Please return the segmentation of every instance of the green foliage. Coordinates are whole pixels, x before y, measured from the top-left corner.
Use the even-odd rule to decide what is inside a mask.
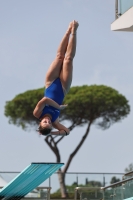
[[[95,181],[91,180],[93,181],[88,181],[88,183],[84,185],[82,184],[81,184],[77,186],[77,185],[78,184],[74,183],[71,185],[66,185],[66,188],[68,195],[67,199],[74,199],[74,194],[76,186],[77,187],[88,187],[92,188],[99,187],[99,189],[102,185],[102,183],[98,181]],[[61,199],[61,191],[59,188],[57,191],[51,194],[50,193],[50,198],[53,199]],[[91,190],[91,188],[89,191],[85,191],[83,192],[84,194],[85,195],[89,197],[94,193],[94,189]],[[80,198],[80,197],[78,193],[78,198]]]
[[[91,180],[93,181],[88,181],[88,179],[86,179],[86,185],[85,183],[86,187],[102,187],[102,183],[99,181],[95,181]]]
[[[118,93],[119,92],[113,89],[113,88],[102,85],[93,85],[89,86],[85,85],[84,86],[76,87],[72,87],[65,99],[65,103],[69,104],[68,105],[67,109],[62,112],[63,114],[62,119],[65,119],[73,121],[77,121],[77,125],[79,122],[79,125],[83,124],[89,121],[94,122],[100,127],[104,129],[108,128],[109,126],[115,122],[119,121],[128,115],[130,111],[130,107],[126,98],[122,95]]]
[[[110,182],[110,184],[117,183],[115,182],[120,182],[120,179],[118,178],[115,177],[117,176],[113,176]]]
[[[91,181],[87,181],[87,184],[78,184],[78,186],[76,182],[75,182],[71,185],[66,185],[67,192],[69,193],[73,193],[76,187],[91,187],[89,188],[98,187],[102,187],[102,183],[98,181],[93,180]],[[61,191],[59,188],[56,192],[56,193],[60,193]]]
[[[127,173],[133,171],[133,163],[129,164],[130,165],[126,168],[125,169],[126,174]]]
[[[38,101],[43,97],[44,89],[45,88],[40,88],[42,89],[30,90],[16,96],[13,100],[9,101],[6,102],[5,109],[5,116],[9,118],[9,123],[16,124],[14,125],[20,126],[24,129],[26,129],[28,125],[34,125],[38,124],[38,120],[33,116],[33,111]]]
[[[113,88],[102,85],[93,85],[89,86],[86,85],[82,86],[72,87],[69,92],[66,96],[63,103],[68,104],[68,106],[65,110],[61,111],[61,120],[68,120],[72,123],[76,125],[83,125],[88,122],[95,123],[100,127],[104,129],[108,128],[112,124],[119,121],[128,115],[130,111],[130,107],[126,98],[115,90]],[[14,124],[23,128],[27,128],[28,125],[33,126],[37,125],[37,121],[33,115],[33,111],[38,101],[43,97],[44,90],[42,87],[41,89],[31,90],[26,92],[22,94],[17,95],[13,100],[6,102],[5,109],[5,116],[9,118],[9,122]]]
[[[50,199],[62,199],[61,194],[62,193],[54,193],[50,194]],[[68,193],[68,195],[67,199],[74,199],[74,189],[72,193]]]

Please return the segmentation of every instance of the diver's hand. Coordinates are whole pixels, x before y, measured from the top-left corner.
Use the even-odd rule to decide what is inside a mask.
[[[65,109],[68,105],[60,105],[60,110],[61,110]]]

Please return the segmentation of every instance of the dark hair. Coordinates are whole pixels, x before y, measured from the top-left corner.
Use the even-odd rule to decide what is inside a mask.
[[[37,131],[42,135],[46,136],[51,132],[52,128],[48,128],[42,127],[40,124]]]

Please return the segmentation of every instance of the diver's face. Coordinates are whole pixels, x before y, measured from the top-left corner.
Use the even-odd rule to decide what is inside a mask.
[[[49,117],[45,117],[41,120],[40,124],[42,127],[47,128],[52,128],[52,126],[51,119]]]

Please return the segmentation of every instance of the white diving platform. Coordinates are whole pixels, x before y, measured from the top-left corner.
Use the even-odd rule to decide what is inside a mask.
[[[111,30],[114,31],[122,31],[133,32],[133,7],[132,7],[124,13],[117,19],[111,24]]]

